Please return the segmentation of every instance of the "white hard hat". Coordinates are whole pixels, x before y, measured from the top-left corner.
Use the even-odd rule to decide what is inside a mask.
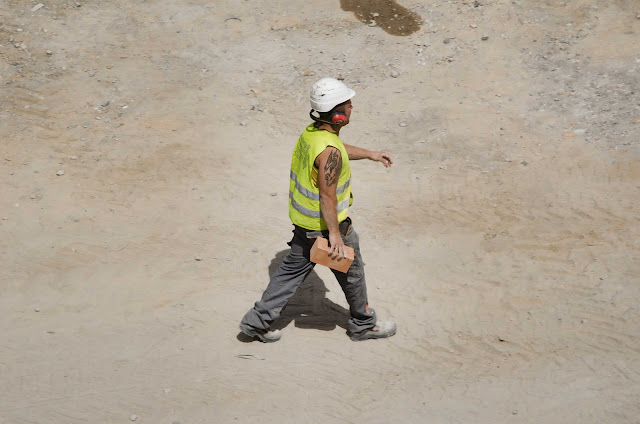
[[[343,83],[333,78],[322,78],[313,85],[311,89],[310,96],[311,108],[319,112],[328,112],[337,105],[350,99],[357,94]]]

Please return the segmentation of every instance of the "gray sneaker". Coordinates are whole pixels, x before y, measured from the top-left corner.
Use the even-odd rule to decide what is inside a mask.
[[[361,341],[369,339],[374,339],[391,337],[396,333],[397,327],[395,322],[389,321],[382,322],[378,322],[375,327],[371,329],[365,330],[361,332],[357,333],[350,334],[350,338],[354,341]]]
[[[241,325],[240,330],[249,337],[258,338],[261,342],[266,343],[271,343],[280,340],[281,336],[281,330],[274,330],[270,331],[252,328],[245,327]]]

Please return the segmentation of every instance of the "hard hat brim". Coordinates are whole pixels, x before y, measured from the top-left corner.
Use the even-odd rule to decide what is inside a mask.
[[[345,95],[326,103],[315,102],[317,108],[313,108],[319,112],[327,112],[331,110],[336,106],[353,98],[356,94],[355,90],[349,89]]]

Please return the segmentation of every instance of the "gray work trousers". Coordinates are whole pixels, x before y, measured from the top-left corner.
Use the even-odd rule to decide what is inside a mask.
[[[261,298],[244,317],[241,322],[241,327],[253,329],[268,330],[272,322],[279,317],[283,308],[316,264],[310,261],[310,250],[316,238],[321,233],[295,226],[293,238],[290,243],[291,249],[271,279]],[[350,309],[350,319],[347,326],[348,333],[353,334],[373,328],[376,323],[376,316],[374,310],[368,306],[364,266],[360,252],[358,235],[350,225],[350,219],[340,224],[344,243],[355,250],[355,258],[347,273],[332,270],[344,293]],[[327,236],[329,232],[323,231],[323,235]]]

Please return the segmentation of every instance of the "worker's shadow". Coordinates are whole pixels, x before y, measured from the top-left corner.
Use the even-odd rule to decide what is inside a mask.
[[[314,270],[307,277],[287,303],[280,315],[270,326],[272,330],[286,328],[293,320],[296,327],[330,331],[340,327],[346,330],[348,321],[350,317],[349,311],[343,307],[327,299],[325,294],[329,291]],[[276,254],[269,267],[269,276],[271,277],[281,264],[284,258],[290,250],[284,250]],[[254,340],[241,332],[238,336],[239,341],[248,342]]]

